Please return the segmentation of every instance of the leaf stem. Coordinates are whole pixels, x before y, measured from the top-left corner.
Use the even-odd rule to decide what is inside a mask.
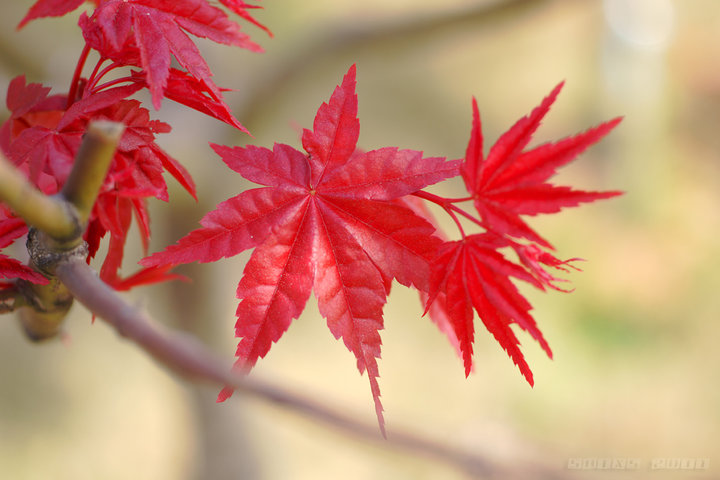
[[[454,205],[448,205],[449,209],[458,213],[477,225],[483,228],[486,228],[480,220],[467,212],[464,210]]]
[[[106,59],[100,58],[96,64],[88,79],[86,87],[86,92],[92,91],[98,80],[107,72],[109,67],[107,67],[98,75],[98,71],[103,63],[104,63]],[[113,63],[111,66],[115,64]]]
[[[467,238],[463,227],[459,220],[453,211],[448,207],[445,210],[451,218],[452,218],[459,230],[461,235],[461,238],[463,239]]]
[[[112,62],[111,64],[105,67],[98,73],[98,68],[100,64],[97,65],[95,70],[94,70],[88,85],[88,90],[94,93],[123,82],[137,82],[132,76],[127,76],[108,81],[108,82],[98,85],[98,82],[106,75],[113,70],[121,67],[122,65],[116,62]]]
[[[412,194],[415,196],[436,204],[445,210],[448,214],[455,222],[463,238],[466,236],[464,230],[455,213],[459,214],[481,227],[486,228],[481,221],[453,203],[467,201],[472,199],[472,197],[455,199],[449,199],[427,192],[421,190]]]
[[[472,196],[466,196],[468,197],[456,198],[447,198],[441,197],[439,198],[443,198],[444,201],[448,203],[460,203],[474,200]]]
[[[79,88],[80,78],[81,74],[90,51],[90,46],[86,43],[82,51],[75,69],[71,83],[70,89],[67,98],[66,109],[70,107],[75,101],[75,97],[77,96],[77,89]]]
[[[439,195],[432,194],[423,190],[421,190],[412,194],[419,198],[429,201],[438,205],[444,208],[449,202],[443,197],[437,196]]]
[[[93,87],[93,93],[106,89],[120,83],[127,82],[131,83],[137,81],[129,76],[126,77],[118,78],[107,82],[100,85],[95,84]]]

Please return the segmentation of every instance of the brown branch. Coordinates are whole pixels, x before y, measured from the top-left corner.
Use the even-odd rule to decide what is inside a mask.
[[[157,324],[145,313],[136,307],[132,307],[98,277],[96,273],[83,260],[76,259],[60,263],[55,270],[57,277],[79,302],[160,363],[189,380],[231,387],[246,394],[265,400],[305,416],[355,438],[390,447],[408,451],[415,455],[440,461],[474,475],[503,479],[522,478],[569,479],[563,471],[550,469],[542,465],[528,465],[510,468],[476,453],[472,454],[442,443],[407,432],[391,431],[387,440],[382,439],[376,425],[362,422],[337,409],[254,378],[241,375],[229,368],[230,362],[218,357],[193,336],[179,332],[172,332]]]
[[[49,280],[49,284],[43,285],[36,284],[18,278],[16,285],[23,298],[24,308],[19,309],[20,322],[29,339],[36,341],[41,341],[55,338],[59,333],[63,322],[73,302],[73,297],[64,284],[55,277],[53,273],[56,265],[71,258],[76,258],[83,262],[87,256],[87,247],[85,243],[81,243],[71,250],[60,249],[59,244],[42,232],[33,227],[28,232],[27,248],[30,255],[30,265],[36,270],[43,273]]]
[[[79,249],[70,254],[65,251],[39,268],[51,277],[52,291],[67,290],[61,295],[54,294],[50,299],[60,302],[63,317],[69,305],[63,305],[63,297],[76,298],[95,314],[159,362],[177,373],[194,381],[208,382],[220,386],[230,386],[244,393],[287,408],[356,438],[386,446],[406,450],[418,456],[427,457],[446,463],[476,476],[510,479],[515,478],[536,478],[559,479],[571,478],[564,472],[537,465],[510,468],[480,454],[474,454],[407,432],[391,431],[388,440],[383,440],[375,425],[359,421],[340,410],[251,377],[241,376],[228,368],[229,363],[215,355],[194,337],[178,332],[172,332],[153,322],[147,314],[125,302],[117,293],[99,279],[95,272],[86,264]],[[47,240],[70,240],[79,238],[78,230],[86,221],[108,166],[92,160],[98,156],[112,158],[115,146],[110,147],[103,139],[102,145],[88,146],[76,161],[76,166],[60,198],[50,198],[5,174],[15,170],[0,158],[0,199],[5,200],[18,214],[47,235],[35,234],[40,244],[58,246]],[[385,41],[394,38],[408,38],[415,34],[471,21],[476,17],[472,11],[459,11],[442,18],[425,18],[405,26],[395,24],[369,30],[357,29],[340,29],[341,39],[319,39],[305,50],[314,58],[322,57],[317,53],[325,49],[329,54],[371,41]],[[293,62],[283,63],[284,69],[273,76],[273,82],[264,82],[264,87],[249,110],[255,105],[264,103],[265,95],[276,93],[280,85],[301,66],[307,65],[309,56],[298,55]],[[475,9],[485,19],[496,18],[496,14],[506,14],[509,9],[537,4],[539,0],[511,0],[501,4]],[[18,293],[0,292],[0,310]],[[70,241],[66,247],[75,245]]]

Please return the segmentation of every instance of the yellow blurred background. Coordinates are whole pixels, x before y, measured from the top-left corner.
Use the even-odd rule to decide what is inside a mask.
[[[190,170],[198,184],[199,204],[173,184],[170,204],[153,203],[154,251],[194,229],[202,214],[249,185],[230,172],[207,146],[208,141],[229,145],[287,143],[299,147],[297,127],[310,127],[317,107],[327,99],[350,65],[357,63],[361,147],[400,146],[452,158],[462,157],[469,136],[472,95],[479,101],[487,145],[535,105],[562,79],[567,84],[535,138],[538,143],[563,137],[622,114],[624,121],[609,137],[560,174],[557,182],[588,189],[622,189],[626,196],[530,221],[557,246],[560,258],[583,257],[583,272],[571,274],[573,294],[523,289],[535,307],[535,317],[556,355],[551,362],[527,334],[519,336],[537,384],[531,389],[492,337],[478,324],[474,374],[465,380],[461,363],[446,340],[425,317],[415,294],[396,285],[386,307],[380,379],[389,432],[406,429],[509,466],[532,460],[573,478],[718,478],[720,457],[720,241],[720,3],[714,0],[514,0],[482,1],[454,0],[266,1],[256,16],[276,34],[272,40],[252,26],[243,26],[267,51],[260,55],[199,41],[219,85],[238,90],[227,94],[227,101],[255,138],[166,100],[157,115],[175,128],[158,141]],[[0,479],[33,479],[464,479],[469,475],[458,468],[375,443],[361,442],[265,403],[237,395],[223,405],[214,404],[216,389],[190,385],[170,374],[76,305],[67,323],[66,341],[40,345],[28,344],[11,314],[0,321]],[[330,403],[367,422],[376,421],[367,379],[358,374],[353,356],[329,333],[311,298],[306,310],[252,374]],[[232,362],[235,288],[248,255],[214,264],[179,268],[195,281],[136,290],[129,296],[163,323],[193,332]],[[0,91],[19,73],[65,93],[82,46],[76,13],[65,18],[37,20],[18,33],[14,29],[33,1],[2,2],[0,21]],[[453,181],[435,190],[449,196],[463,195],[462,184]],[[128,256],[137,260],[143,254],[135,235]]]

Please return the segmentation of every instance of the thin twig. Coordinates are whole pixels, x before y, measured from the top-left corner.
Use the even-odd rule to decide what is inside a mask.
[[[405,450],[415,455],[430,458],[451,465],[475,476],[509,479],[514,478],[532,478],[563,479],[570,478],[563,472],[538,465],[510,468],[476,453],[469,453],[445,444],[407,432],[391,431],[386,441],[382,439],[376,425],[359,421],[343,411],[252,377],[243,376],[229,368],[230,362],[218,357],[193,336],[179,332],[172,332],[157,324],[144,312],[130,305],[111,288],[99,279],[95,271],[79,258],[59,264],[55,270],[57,276],[79,302],[160,363],[189,380],[231,387],[239,391],[286,408],[356,438],[389,447]]]
[[[124,123],[98,120],[90,123],[82,143],[76,155],[72,170],[61,192],[62,197],[74,207],[77,212],[79,224],[85,226],[112,160],[119,141],[124,131]]]

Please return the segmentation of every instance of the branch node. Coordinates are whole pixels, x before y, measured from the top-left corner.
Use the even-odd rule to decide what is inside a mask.
[[[46,285],[39,285],[18,279],[17,286],[25,300],[26,308],[20,309],[20,322],[28,338],[36,342],[47,340],[54,338],[59,334],[63,321],[73,302],[73,296],[65,286],[54,274],[58,266],[70,261],[78,260],[84,263],[88,253],[88,247],[86,242],[65,244],[59,242],[40,230],[30,227],[26,244],[30,257],[30,265],[37,271],[44,275],[51,281]]]
[[[26,245],[32,266],[41,273],[48,277],[52,277],[58,264],[77,258],[84,260],[88,257],[88,245],[84,241],[69,248],[65,244],[58,245],[56,241],[38,229],[31,227],[28,233]]]

